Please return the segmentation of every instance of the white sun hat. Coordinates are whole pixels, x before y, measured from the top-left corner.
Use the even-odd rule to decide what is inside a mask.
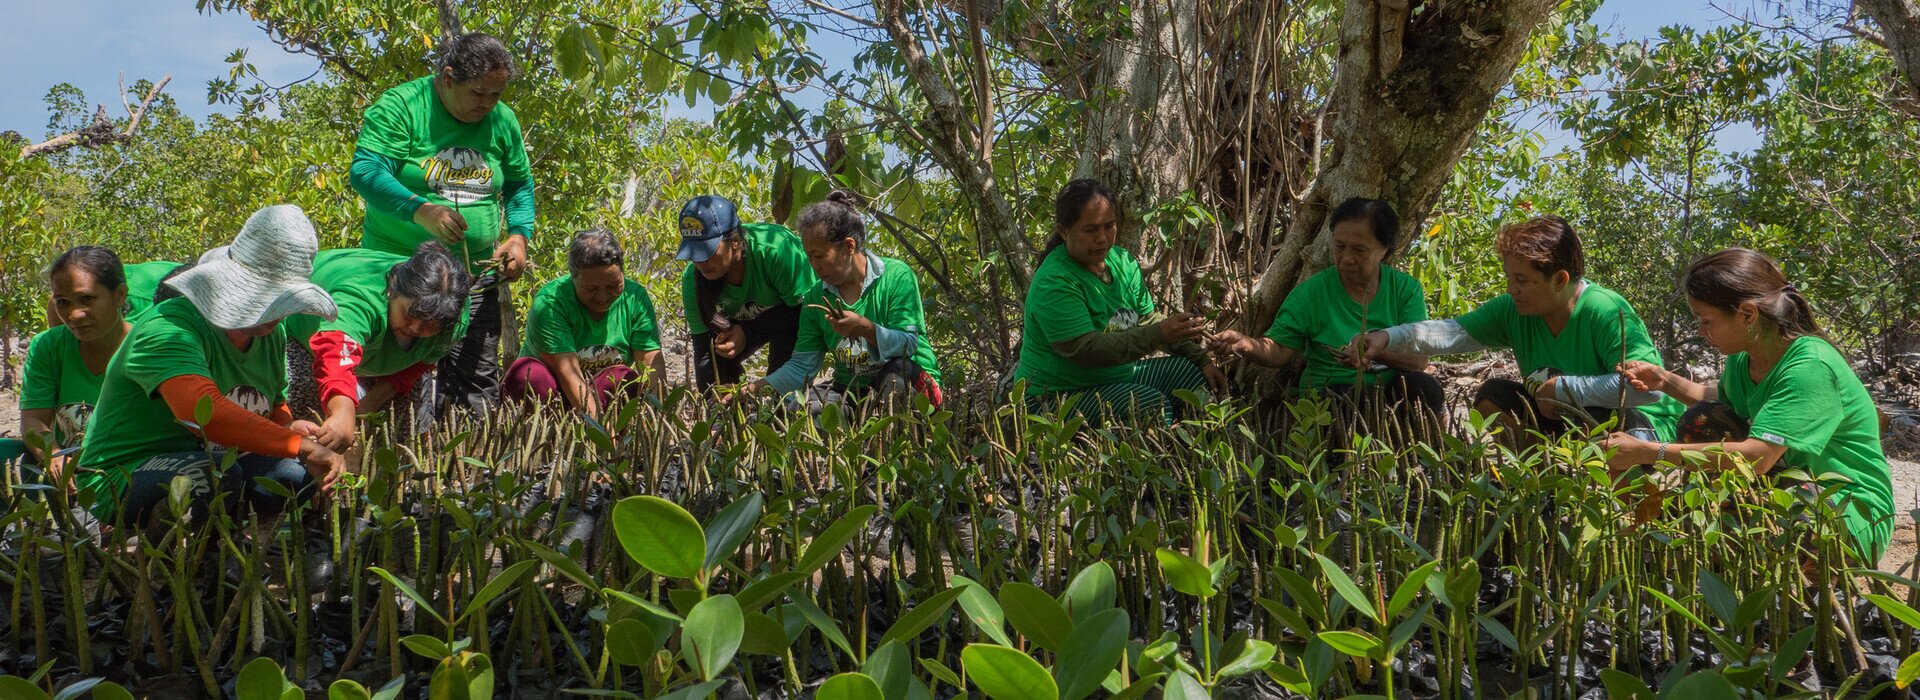
[[[318,243],[313,225],[297,205],[276,205],[260,209],[250,216],[231,244],[207,251],[192,268],[175,276],[164,283],[188,298],[208,322],[219,328],[231,330],[250,328],[303,312],[331,320],[337,316],[337,309],[329,294],[309,280]]]

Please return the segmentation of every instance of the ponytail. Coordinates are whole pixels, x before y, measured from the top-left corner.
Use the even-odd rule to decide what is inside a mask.
[[[1682,283],[1688,296],[1704,304],[1729,312],[1735,311],[1744,303],[1753,303],[1763,319],[1775,326],[1787,341],[1804,336],[1827,337],[1819,325],[1813,307],[1803,294],[1789,282],[1773,260],[1748,248],[1729,248],[1707,255],[1692,265]]]

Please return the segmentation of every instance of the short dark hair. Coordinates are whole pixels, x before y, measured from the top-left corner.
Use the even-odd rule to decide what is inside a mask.
[[[162,277],[153,294],[152,303],[157,304],[172,298],[184,296],[181,292],[171,287],[166,282],[194,268],[197,264],[197,260],[180,265]]]
[[[1392,251],[1396,246],[1399,234],[1400,222],[1396,212],[1384,201],[1360,197],[1352,197],[1340,203],[1332,212],[1328,220],[1329,231],[1334,226],[1351,221],[1365,221],[1376,240],[1387,250]]]
[[[616,236],[604,229],[592,228],[577,232],[568,247],[567,258],[570,271],[577,271],[589,268],[610,265],[624,266],[624,251]]]
[[[66,250],[56,257],[46,270],[46,276],[49,287],[53,275],[69,268],[78,268],[86,271],[98,283],[110,290],[117,290],[125,287],[125,275],[122,262],[118,255],[109,248],[93,245],[83,245]]]
[[[406,298],[413,302],[408,315],[419,320],[439,323],[443,325],[455,323],[467,303],[471,285],[468,271],[452,255],[447,247],[438,241],[428,241],[421,244],[414,255],[389,270],[386,277],[386,294],[389,299]]]
[[[817,232],[830,244],[851,238],[858,244],[865,244],[865,229],[864,222],[857,209],[857,198],[852,192],[845,190],[835,190],[823,201],[812,204],[802,210],[797,219],[796,228],[803,238]]]
[[[461,35],[455,38],[444,47],[439,54],[437,67],[440,74],[447,75],[453,82],[460,83],[471,81],[487,73],[501,69],[506,69],[511,77],[517,70],[510,52],[498,38],[484,33],[475,32]]]
[[[1584,279],[1585,265],[1583,245],[1571,224],[1561,217],[1546,215],[1506,226],[1502,229],[1495,242],[1496,251],[1502,255],[1516,255],[1527,261],[1538,270],[1548,275],[1566,271],[1573,280]]]

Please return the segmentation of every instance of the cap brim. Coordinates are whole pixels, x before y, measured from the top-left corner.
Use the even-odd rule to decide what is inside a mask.
[[[200,264],[166,281],[166,285],[186,296],[209,323],[219,328],[233,330],[256,327],[297,314],[311,314],[331,321],[337,317],[337,308],[327,292],[309,281],[279,282],[263,278],[226,257],[222,248],[204,255]]]
[[[676,260],[693,262],[697,263],[703,262],[715,254],[724,237],[715,237],[708,239],[683,239],[676,255]]]

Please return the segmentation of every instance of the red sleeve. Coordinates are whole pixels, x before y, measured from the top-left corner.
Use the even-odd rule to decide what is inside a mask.
[[[323,407],[335,396],[344,396],[358,404],[359,386],[355,371],[362,361],[362,346],[340,330],[318,332],[311,337],[309,344],[314,363],[313,375],[318,387],[319,401]]]
[[[403,397],[410,393],[421,377],[428,372],[433,371],[436,365],[428,363],[417,363],[400,371],[380,379],[393,387],[396,397]]]
[[[201,427],[206,440],[247,452],[277,457],[292,457],[297,455],[302,437],[296,433],[240,406],[221,394],[210,378],[198,375],[181,375],[164,381],[158,389],[176,419],[193,423],[197,407],[203,398],[211,398],[212,417]]]

